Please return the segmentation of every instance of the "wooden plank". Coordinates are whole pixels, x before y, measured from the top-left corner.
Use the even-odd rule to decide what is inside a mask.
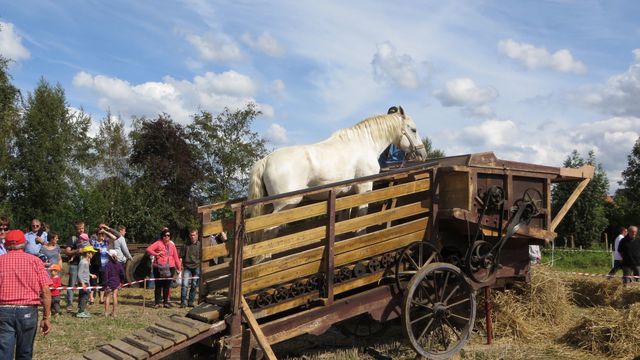
[[[311,275],[322,271],[322,261],[318,260],[313,262],[296,267],[283,267],[282,271],[264,276],[245,281],[242,286],[244,294],[293,280],[299,278]],[[339,267],[354,262],[368,258],[401,248],[412,242],[422,240],[424,236],[426,229],[424,230],[395,238],[385,242],[368,247],[337,255],[335,259],[335,266]]]
[[[144,350],[125,342],[121,340],[115,340],[107,344],[115,348],[123,353],[127,354],[137,360],[141,360],[149,358],[150,353]]]
[[[109,355],[102,352],[98,349],[94,349],[96,350],[93,350],[83,354],[83,357],[88,360],[114,360],[115,358]]]
[[[161,347],[163,350],[173,346],[175,343],[171,340],[158,336],[145,330],[138,330],[130,334],[133,336],[147,342],[155,344]]]
[[[263,351],[265,356],[270,360],[275,360],[277,359],[269,343],[264,335],[261,330],[261,329],[252,313],[250,308],[247,303],[244,297],[241,297],[243,312],[245,318],[248,322],[249,326]]]
[[[194,320],[187,317],[176,314],[174,314],[170,316],[171,320],[172,320],[183,325],[191,327],[195,329],[200,333],[204,332],[210,329],[211,329],[211,325],[204,322]]]
[[[155,323],[156,326],[162,327],[168,330],[182,334],[190,338],[195,336],[201,333],[197,330],[188,326],[169,320],[162,320]]]
[[[208,223],[204,223],[202,227],[202,231],[203,237],[213,236],[223,231],[227,232],[233,229],[233,219],[224,219],[220,220],[212,221]]]
[[[335,244],[335,250],[336,254],[342,254],[356,249],[370,246],[404,235],[425,229],[427,227],[428,219],[422,218],[403,224],[397,225],[391,228],[381,230],[363,235],[339,242]],[[293,268],[299,266],[321,260],[323,255],[322,248],[319,247],[255,265],[247,267],[243,269],[243,278],[249,280],[279,272],[285,269]],[[227,287],[228,282],[227,278],[216,279],[209,282],[213,287],[219,290]],[[206,272],[202,278],[208,281],[209,276]]]
[[[160,327],[155,325],[151,325],[146,328],[147,331],[155,335],[172,341],[176,344],[180,343],[187,340],[187,336],[183,334],[175,332],[168,330],[163,327]]]
[[[120,360],[137,360],[137,359],[118,349],[108,344],[99,348],[100,351],[110,356],[115,359]]]
[[[145,341],[144,339],[137,337],[133,335],[128,335],[121,340],[129,344],[145,351],[151,355],[159,352],[163,350],[162,346],[151,342]]]
[[[591,179],[589,178],[584,178],[579,184],[565,203],[551,222],[551,224],[548,229],[553,232],[563,218],[582,192],[587,186]]]
[[[335,233],[336,207],[336,193],[333,188],[330,192],[327,204],[327,217],[328,219],[326,227],[326,232],[324,248],[324,265],[325,283],[325,296],[327,304],[332,304],[334,299],[333,289],[334,281]]]
[[[338,198],[336,202],[336,206],[335,210],[338,211],[374,202],[402,196],[428,190],[429,188],[429,181],[425,180],[421,180],[388,187],[360,194],[351,195]],[[327,210],[326,202],[322,202],[303,206],[275,213],[268,214],[253,218],[246,219],[245,224],[247,233],[272,227],[312,217],[326,214]]]

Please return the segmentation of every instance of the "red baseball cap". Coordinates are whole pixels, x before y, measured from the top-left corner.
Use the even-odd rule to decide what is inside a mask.
[[[6,234],[5,239],[5,245],[8,246],[15,246],[20,245],[25,243],[26,241],[24,233],[20,230],[11,230]]]

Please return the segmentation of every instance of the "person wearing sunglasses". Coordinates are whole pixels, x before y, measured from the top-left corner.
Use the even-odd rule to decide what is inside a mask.
[[[26,242],[25,252],[37,256],[40,252],[42,246],[48,243],[48,236],[47,232],[43,229],[42,222],[38,219],[33,219],[31,223],[31,231],[27,232],[25,236],[27,243]]]
[[[5,237],[7,233],[9,230],[10,222],[9,218],[5,215],[0,215],[0,256],[6,254],[7,252],[5,246]]]
[[[161,238],[156,241],[146,249],[147,255],[154,256],[153,265],[153,277],[161,280],[155,280],[155,288],[154,292],[155,298],[155,308],[161,307],[170,308],[169,297],[169,293],[172,280],[176,273],[176,270],[181,273],[182,269],[181,262],[175,245],[171,240],[171,233],[169,229],[162,229]]]

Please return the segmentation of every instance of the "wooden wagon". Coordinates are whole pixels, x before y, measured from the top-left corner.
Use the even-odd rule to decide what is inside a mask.
[[[377,175],[250,201],[243,199],[200,207],[202,248],[200,303],[186,315],[202,329],[177,341],[176,329],[160,324],[161,330],[147,329],[154,336],[174,340],[174,345],[155,352],[147,350],[148,358],[161,358],[181,347],[200,340],[210,345],[224,358],[275,357],[269,346],[303,334],[320,334],[336,323],[365,314],[377,321],[386,321],[400,317],[408,340],[419,355],[434,359],[449,358],[464,346],[474,325],[476,310],[476,290],[528,280],[529,264],[528,245],[543,244],[555,238],[554,230],[592,177],[593,167],[559,168],[499,160],[491,152],[443,158],[384,171]],[[303,203],[295,209],[250,218],[244,215],[256,204],[267,205],[277,199],[312,195],[325,194],[326,201]],[[551,189],[553,184],[566,181],[580,182],[574,193],[554,217],[551,212]],[[374,182],[374,190],[367,193],[336,198],[336,192],[342,187],[359,182]],[[274,227],[280,228],[275,238],[251,243],[252,234]],[[348,210],[368,203],[368,214],[358,217],[348,216]],[[129,345],[154,339],[138,337],[127,341]],[[229,240],[221,243],[216,235],[224,230]],[[254,263],[255,258],[271,255],[266,261]]]

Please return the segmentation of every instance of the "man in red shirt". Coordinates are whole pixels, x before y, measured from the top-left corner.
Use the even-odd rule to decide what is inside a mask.
[[[5,246],[8,251],[6,255],[0,257],[0,353],[3,358],[13,359],[15,353],[15,359],[31,359],[33,355],[33,348],[38,322],[38,306],[41,302],[40,297],[42,291],[43,316],[41,324],[42,335],[47,335],[51,330],[50,318],[51,314],[51,294],[49,288],[52,283],[40,259],[24,252],[26,239],[23,232],[19,230],[10,230],[5,237]]]

